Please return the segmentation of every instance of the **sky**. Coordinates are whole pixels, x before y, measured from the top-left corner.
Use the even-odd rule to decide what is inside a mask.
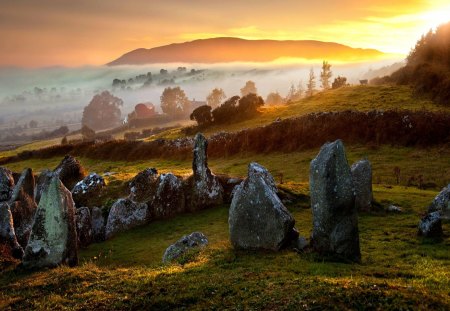
[[[406,55],[420,36],[439,24],[450,20],[450,4],[448,0],[412,0],[406,1],[384,0],[281,0],[277,1],[267,0],[229,0],[225,1],[205,0],[76,0],[0,0],[0,66],[30,67],[103,65],[136,48],[150,48],[162,45],[213,37],[238,37],[247,39],[314,40],[338,42],[352,47],[373,48],[389,53]]]

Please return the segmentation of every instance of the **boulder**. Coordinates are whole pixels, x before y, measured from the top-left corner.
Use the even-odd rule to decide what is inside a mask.
[[[443,188],[441,192],[436,196],[431,204],[428,209],[428,212],[431,213],[437,211],[439,211],[442,219],[449,220],[450,220],[450,183],[447,187]]]
[[[355,199],[355,203],[357,210],[364,211],[370,211],[371,209],[373,199],[372,188],[372,171],[371,164],[367,159],[361,160],[355,163],[351,167],[351,172],[355,189],[355,193],[356,195]]]
[[[188,235],[184,236],[179,240],[175,243],[169,246],[165,251],[162,259],[163,263],[167,263],[172,261],[185,255],[188,254],[194,250],[204,247],[208,244],[208,239],[203,233],[199,232],[195,232]]]
[[[106,220],[104,215],[103,210],[97,207],[93,207],[91,211],[91,215],[92,237],[92,241],[96,243],[104,241],[105,239]]]
[[[90,211],[88,207],[81,207],[76,210],[76,224],[78,243],[79,248],[83,247],[87,247],[88,245],[92,243],[92,229],[91,216]]]
[[[0,167],[0,202],[9,201],[11,197],[13,191],[14,183],[13,173],[8,169],[3,167]]]
[[[293,237],[299,237],[294,228],[295,221],[289,212],[282,203],[277,194],[277,189],[273,178],[265,168],[256,163],[251,163],[248,168],[248,177],[240,185],[236,187],[229,212],[229,223],[230,239],[232,244],[235,248],[248,249],[264,249],[276,251],[291,242]]]
[[[37,209],[28,243],[24,253],[23,266],[30,269],[48,267],[54,267],[64,263],[74,267],[78,262],[77,235],[76,231],[75,208],[70,191],[69,192],[56,175],[50,181],[50,183],[44,187],[41,199]]]
[[[198,210],[221,204],[223,203],[223,189],[217,177],[211,173],[207,163],[207,150],[208,142],[202,134],[198,133],[195,137],[195,140],[193,154],[193,162],[192,166],[193,170],[192,183],[192,188],[189,203],[190,210]]]
[[[161,174],[158,178],[156,183],[157,187],[154,198],[151,205],[149,206],[150,212],[150,218],[157,219],[171,217],[178,214],[182,213],[185,209],[185,199],[183,187],[181,180],[171,173]]]
[[[112,206],[108,216],[105,232],[105,238],[108,239],[116,234],[147,223],[149,218],[148,213],[148,208],[147,204],[134,202],[129,199],[119,199]]]
[[[155,194],[157,185],[158,173],[155,168],[148,168],[143,171],[138,173],[131,181],[129,184],[129,188],[130,192],[129,198],[135,202],[146,203],[152,200]]]
[[[435,211],[426,215],[426,216],[422,218],[419,224],[418,230],[418,234],[425,237],[432,238],[438,238],[442,237],[443,233],[442,228],[441,216],[439,211]]]
[[[80,162],[75,158],[69,155],[66,155],[59,165],[55,168],[53,172],[57,175],[67,189],[73,189],[76,184],[80,181],[84,179],[85,175],[85,171]]]
[[[24,248],[27,244],[37,206],[34,201],[35,181],[32,170],[28,168],[23,171],[19,178],[17,183],[14,188],[13,193],[10,199],[9,203],[13,217],[17,239]]]
[[[37,205],[38,203],[39,205],[40,198],[41,198],[44,187],[49,183],[53,176],[53,172],[49,171],[51,170],[46,169],[41,172],[38,177],[36,183],[35,191],[34,195],[34,199]]]
[[[5,256],[10,256],[17,259],[21,259],[24,253],[23,249],[18,242],[15,233],[13,219],[11,211],[9,205],[5,202],[1,202],[0,205],[0,249],[4,249],[4,251],[0,253],[0,255]]]
[[[320,151],[316,158],[311,161],[310,170],[310,187],[311,203],[313,218],[313,228],[311,238],[311,244],[314,250],[320,254],[332,259],[359,262],[361,257],[360,252],[358,224],[357,210],[355,204],[355,199],[354,186],[351,171],[346,158],[344,146],[340,139],[332,143],[327,143],[321,147]]]
[[[72,196],[75,203],[76,207],[91,207],[95,206],[103,190],[106,186],[105,182],[102,176],[95,173],[91,173],[86,177],[75,185],[72,191]]]

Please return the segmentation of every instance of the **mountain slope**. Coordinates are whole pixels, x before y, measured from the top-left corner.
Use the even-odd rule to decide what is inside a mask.
[[[386,54],[373,49],[368,49],[352,48],[338,43],[309,40],[286,41],[268,40],[248,40],[236,38],[211,38],[167,45],[148,49],[140,48],[127,53],[115,60],[107,64],[111,66],[116,65],[136,65],[156,63],[216,63],[239,62],[270,62],[282,58],[322,59],[338,61],[350,61],[371,60]]]

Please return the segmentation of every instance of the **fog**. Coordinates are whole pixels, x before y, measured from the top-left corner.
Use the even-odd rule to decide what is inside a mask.
[[[72,68],[57,67],[37,69],[0,68],[0,105],[1,113],[0,122],[2,127],[26,123],[34,119],[47,126],[64,123],[79,124],[83,109],[95,94],[107,89],[125,101],[122,110],[123,118],[132,111],[135,105],[141,102],[152,102],[159,110],[160,96],[165,87],[176,85],[181,87],[190,99],[204,101],[208,93],[215,87],[222,88],[228,97],[238,95],[247,80],[253,80],[256,84],[259,94],[265,99],[268,93],[276,91],[285,96],[292,84],[297,85],[301,81],[305,87],[310,68],[314,69],[317,79],[317,88],[319,88],[320,63],[310,64],[248,64],[236,63],[215,65],[195,64],[160,64],[149,66],[88,67]],[[393,63],[399,60],[386,60],[370,63],[342,64],[332,64],[333,77],[346,76],[350,84],[357,84],[359,79],[364,78],[369,69],[376,69]],[[112,88],[113,79],[126,80],[152,72],[153,82],[145,88],[140,84],[131,84],[129,89]],[[162,67],[169,72],[164,75],[159,73]],[[177,70],[178,67],[186,67],[186,71]]]

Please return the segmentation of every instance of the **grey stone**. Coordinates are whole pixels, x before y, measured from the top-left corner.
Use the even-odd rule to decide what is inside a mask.
[[[356,195],[355,199],[355,203],[357,210],[370,211],[372,203],[373,198],[372,187],[372,172],[371,163],[367,160],[361,160],[351,165],[351,171]]]
[[[97,207],[93,207],[91,211],[91,215],[92,237],[92,241],[97,243],[105,240],[106,219],[103,213],[103,210]]]
[[[105,232],[105,238],[108,239],[116,234],[144,224],[148,222],[148,208],[147,204],[134,202],[129,199],[119,199],[112,206],[108,216]]]
[[[75,185],[72,192],[73,199],[77,207],[92,207],[96,205],[98,199],[101,195],[103,190],[106,186],[105,182],[102,176],[95,173],[91,173],[86,177]]]
[[[344,146],[341,140],[337,141],[323,145],[317,157],[311,161],[310,170],[310,190],[313,219],[313,228],[311,238],[311,244],[314,250],[320,254],[333,259],[360,262],[360,251],[357,210],[355,204],[355,199],[354,186],[350,169],[346,158]]]
[[[450,183],[447,187],[443,188],[441,192],[435,197],[433,201],[430,205],[428,209],[429,213],[437,211],[439,211],[442,219],[449,220],[450,220]]]
[[[155,194],[157,185],[158,173],[155,168],[148,168],[141,172],[140,172],[133,178],[129,184],[129,188],[130,192],[129,198],[135,202],[146,203],[152,200]]]
[[[15,233],[13,219],[11,211],[9,205],[5,202],[1,202],[0,205],[0,247],[6,250],[5,254],[13,257],[17,259],[21,259],[24,253],[23,249],[18,242]]]
[[[14,183],[13,173],[8,169],[3,167],[0,167],[0,202],[9,201],[11,197],[13,191]]]
[[[387,209],[388,212],[395,213],[399,213],[403,212],[403,209],[400,207],[393,205],[389,205]]]
[[[50,170],[46,169],[41,172],[37,178],[35,190],[34,197],[36,204],[39,204],[40,199],[42,195],[43,190],[45,187],[50,181],[54,175]]]
[[[438,238],[442,237],[443,233],[442,228],[441,216],[439,211],[438,211],[427,214],[425,217],[424,216],[421,220],[419,224],[418,230],[418,234],[425,237],[434,238]]]
[[[59,178],[63,183],[67,189],[73,189],[76,183],[84,179],[85,175],[85,171],[83,167],[79,161],[75,158],[67,154],[57,167],[53,171]]]
[[[293,246],[294,250],[299,251],[301,251],[305,249],[309,244],[306,238],[304,237],[300,236],[295,240],[293,242]]]
[[[75,209],[71,194],[65,187],[58,177],[54,176],[48,185],[44,187],[41,199],[37,209],[32,227],[31,234],[25,252],[23,263],[24,268],[31,268],[54,267],[64,263],[74,267],[78,262],[77,235],[76,230]]]
[[[183,185],[180,179],[171,173],[161,174],[158,178],[156,183],[157,187],[155,195],[149,208],[151,215],[150,217],[156,219],[171,217],[178,214],[182,213],[185,209],[185,199]]]
[[[92,243],[92,234],[93,236],[92,229],[91,216],[90,211],[88,207],[81,207],[76,210],[76,223],[78,243],[79,248],[83,247],[87,247],[88,245]]]
[[[232,244],[235,248],[248,249],[264,249],[277,251],[292,241],[295,221],[289,212],[282,203],[276,193],[277,189],[273,178],[265,168],[256,163],[250,163],[248,170],[248,176],[240,185],[236,187],[229,212],[229,220],[230,239]]]
[[[167,263],[172,261],[190,252],[194,249],[198,249],[204,247],[208,244],[208,239],[203,233],[199,232],[195,232],[188,235],[184,236],[179,240],[175,243],[169,246],[165,251],[162,259],[163,263]]]
[[[223,189],[223,199],[224,203],[231,203],[234,189],[239,185],[241,184],[244,179],[242,178],[233,178],[229,176],[225,175],[216,175]]]

